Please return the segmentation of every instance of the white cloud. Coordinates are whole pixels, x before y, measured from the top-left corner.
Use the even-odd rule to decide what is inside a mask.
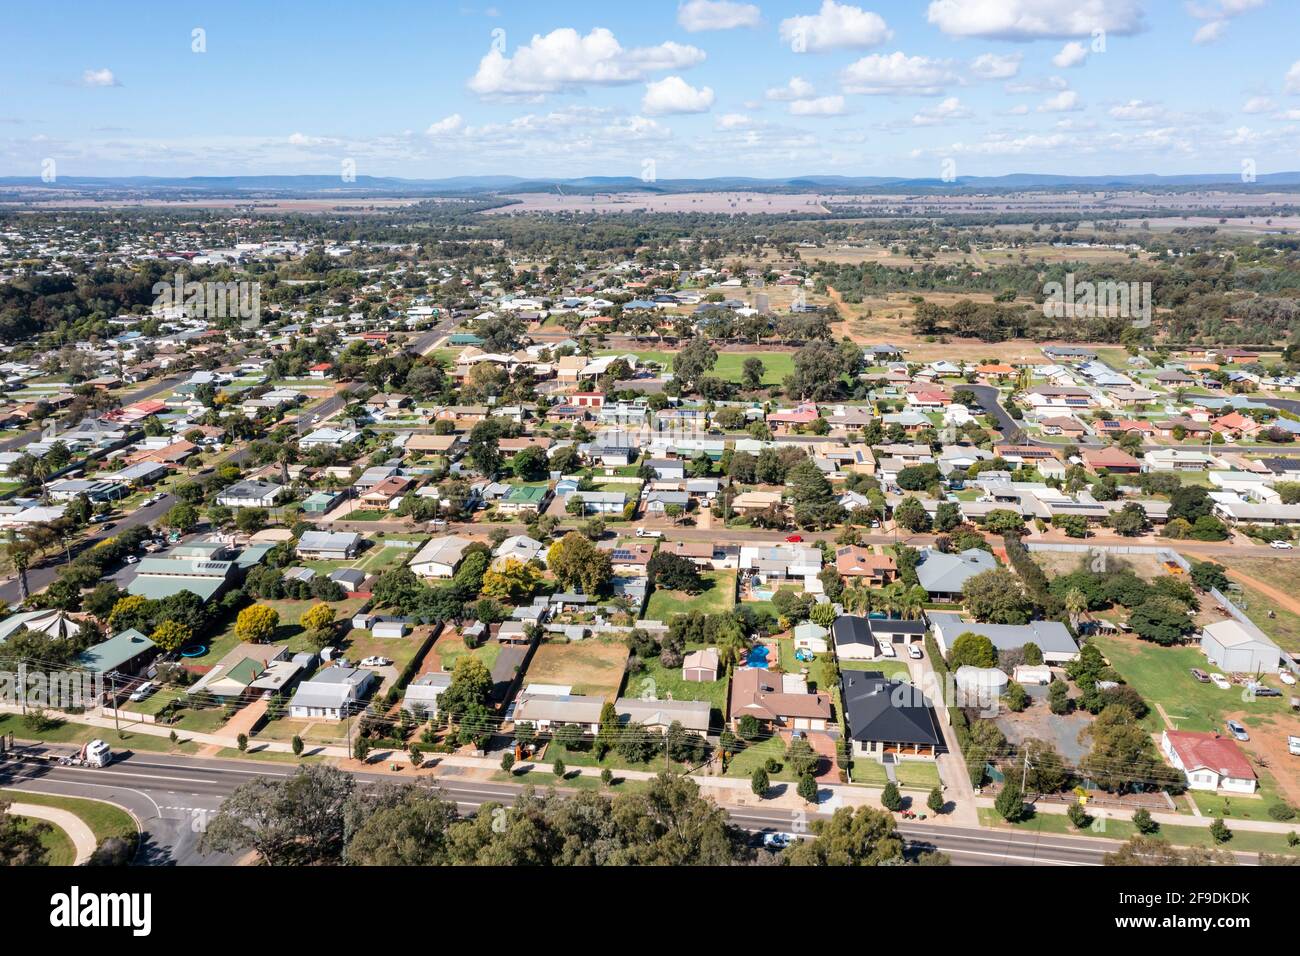
[[[1134,98],[1126,103],[1112,107],[1108,112],[1111,117],[1119,121],[1147,123],[1164,116],[1164,109],[1157,104]]]
[[[989,80],[1008,79],[1017,75],[1023,58],[1022,54],[1017,53],[1004,55],[985,53],[975,58],[971,63],[971,71],[978,77]]]
[[[464,127],[464,122],[463,118],[459,113],[455,113],[431,124],[426,131],[426,135],[433,137],[439,136],[459,131]]]
[[[1053,57],[1052,62],[1057,68],[1064,69],[1082,65],[1086,61],[1089,51],[1085,45],[1077,41],[1071,41],[1066,43],[1058,53]]]
[[[696,47],[670,42],[651,47],[625,49],[608,29],[596,28],[584,37],[572,28],[559,28],[544,36],[534,35],[528,45],[517,48],[512,58],[495,49],[484,56],[469,83],[470,89],[482,95],[539,95],[591,85],[611,85],[631,83],[644,79],[649,73],[693,66],[705,60],[705,53]]]
[[[1284,87],[1287,93],[1294,94],[1300,94],[1300,60],[1297,60],[1291,67],[1286,75]]]
[[[1199,45],[1212,43],[1220,39],[1226,30],[1228,25],[1226,20],[1215,20],[1202,25],[1193,36],[1193,43]]]
[[[955,78],[947,62],[919,56],[910,57],[899,51],[889,55],[875,54],[861,58],[842,72],[841,79],[845,92],[873,95],[893,94],[912,95],[939,95],[947,84],[954,82]]]
[[[82,77],[82,85],[89,87],[113,87],[121,85],[114,75],[113,71],[107,68],[97,69],[89,69],[84,71]]]
[[[1038,107],[1038,112],[1068,112],[1082,109],[1076,91],[1067,90],[1050,97]]]
[[[1006,84],[1005,88],[1008,93],[1019,94],[1034,94],[1068,89],[1069,84],[1064,78],[1057,76],[1040,77],[1029,80]]]
[[[1144,16],[1139,0],[932,0],[928,9],[928,21],[950,36],[990,38],[1019,41],[1046,38],[1090,37],[1096,28],[1117,35],[1132,34],[1144,29]]]
[[[932,126],[943,125],[949,122],[970,117],[972,113],[962,105],[957,97],[950,97],[943,100],[934,108],[917,112],[912,119],[912,124],[918,126]]]
[[[716,122],[717,129],[729,130],[746,129],[754,124],[750,117],[744,114],[734,113],[720,115]]]
[[[796,99],[790,103],[789,110],[792,115],[807,116],[831,116],[842,115],[845,110],[845,100],[843,96],[837,95],[829,95],[816,98],[806,99]]]
[[[706,112],[711,106],[714,100],[714,92],[711,87],[694,88],[679,76],[674,75],[655,82],[648,83],[642,103],[642,111],[653,115]]]
[[[1006,111],[1007,115],[1018,116],[1022,116],[1027,115],[1030,111],[1028,106],[1023,104],[1019,104],[1012,107]]]
[[[824,0],[817,14],[792,17],[782,21],[779,28],[781,39],[798,52],[819,52],[842,49],[862,49],[878,45],[891,39],[893,34],[882,17],[875,13],[850,5],[837,3],[832,0]]]
[[[756,5],[731,2],[727,0],[689,0],[679,6],[677,19],[680,26],[689,32],[732,29],[740,27],[755,27],[761,24],[761,11]]]
[[[1249,99],[1243,106],[1242,111],[1248,114],[1255,114],[1268,112],[1274,108],[1274,104],[1273,100],[1266,96],[1260,96]]]
[[[768,100],[779,101],[785,101],[808,98],[815,92],[813,84],[798,76],[791,78],[784,87],[769,88],[764,95]]]

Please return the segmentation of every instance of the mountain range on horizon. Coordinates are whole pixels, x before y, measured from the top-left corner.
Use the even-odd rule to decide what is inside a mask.
[[[285,196],[330,195],[377,196],[446,195],[483,196],[568,189],[577,193],[636,192],[663,193],[740,191],[784,191],[832,193],[961,192],[1086,188],[1091,189],[1147,188],[1180,190],[1208,187],[1231,187],[1236,190],[1300,187],[1300,171],[1260,174],[1252,183],[1243,182],[1240,174],[1223,173],[1163,175],[1149,173],[1077,176],[1054,174],[1014,173],[997,176],[960,176],[951,181],[935,178],[823,175],[808,175],[776,178],[728,177],[646,180],[633,176],[590,176],[573,178],[523,177],[508,175],[459,176],[433,179],[359,176],[349,183],[332,174],[163,177],[144,176],[110,177],[63,176],[48,184],[38,177],[0,177],[0,188],[62,190],[79,193],[135,193],[146,192],[214,196],[258,193]]]

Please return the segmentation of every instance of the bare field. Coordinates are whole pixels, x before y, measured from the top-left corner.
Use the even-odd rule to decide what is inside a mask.
[[[235,198],[189,199],[182,200],[144,199],[101,200],[97,199],[68,199],[43,202],[0,203],[0,207],[25,207],[34,211],[67,208],[126,208],[235,209],[243,211],[313,213],[344,212],[354,213],[383,212],[392,209],[412,206],[422,202],[441,202],[456,201],[430,197],[401,199],[393,198],[341,197],[337,199],[276,199],[259,200]]]
[[[824,198],[811,194],[772,194],[741,192],[656,194],[652,193],[604,193],[580,195],[564,195],[554,192],[505,195],[501,198],[519,200],[515,205],[484,210],[485,215],[512,215],[534,213],[578,212],[593,213],[677,213],[686,212],[740,214],[777,214],[804,213],[820,215],[829,213],[823,204]]]
[[[612,701],[618,695],[628,657],[627,647],[621,642],[589,639],[574,643],[544,643],[537,650],[526,672],[525,683],[570,685],[574,695],[602,695]]]

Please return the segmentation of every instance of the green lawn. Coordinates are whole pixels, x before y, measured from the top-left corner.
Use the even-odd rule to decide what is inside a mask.
[[[882,787],[889,781],[884,765],[869,757],[858,758],[854,757],[852,764],[851,775],[853,783],[861,785]]]
[[[700,594],[692,596],[682,592],[657,590],[650,597],[645,615],[647,619],[667,622],[672,615],[697,611],[709,614],[727,612],[735,605],[736,585],[736,572],[731,570],[704,572],[701,577],[706,584],[705,589]]]
[[[177,752],[194,753],[198,748],[192,743],[183,741],[174,747],[167,737],[134,732],[124,728],[120,736],[113,728],[105,728],[68,721],[60,722],[57,726],[41,731],[34,731],[28,728],[19,714],[1,714],[0,719],[0,734],[12,733],[17,740],[34,740],[49,743],[82,744],[96,738],[105,740],[114,751],[132,750],[156,752]]]
[[[1191,667],[1213,671],[1197,647],[1163,647],[1126,638],[1094,637],[1093,641],[1117,670],[1152,706],[1152,711],[1144,720],[1144,725],[1153,732],[1159,732],[1165,726],[1153,708],[1157,702],[1181,730],[1223,732],[1226,714],[1245,711],[1245,724],[1250,727],[1256,719],[1265,721],[1285,715],[1287,711],[1286,698],[1259,698],[1248,702],[1242,700],[1242,687],[1222,691],[1214,685],[1198,683],[1189,673]]]
[[[465,653],[471,653],[466,647],[460,635],[449,628],[438,639],[431,650],[439,656],[443,672],[451,672],[457,659]],[[501,645],[495,641],[489,641],[472,650],[473,655],[481,660],[490,671],[501,651]]]
[[[1231,851],[1281,853],[1300,856],[1300,847],[1288,847],[1285,835],[1238,830],[1226,844],[1216,845],[1207,827],[1162,825],[1155,835],[1176,845],[1212,847]],[[1028,820],[1015,824],[1007,824],[993,808],[984,807],[978,809],[981,825],[986,826],[1051,834],[1069,834],[1086,837],[1096,837],[1125,841],[1137,832],[1135,826],[1128,820],[1104,820],[1104,828],[1078,830],[1065,814],[1038,813]],[[1231,820],[1225,821],[1231,830]]]
[[[940,779],[936,763],[930,761],[913,760],[896,763],[895,769],[899,784],[903,788],[922,789],[929,790],[940,784]]]
[[[28,825],[38,822],[45,823],[46,827],[40,838],[41,844],[47,852],[46,865],[53,866],[70,866],[74,864],[76,857],[76,848],[68,834],[56,824],[49,821],[42,821],[30,820]]]
[[[850,660],[840,662],[841,672],[847,670],[882,673],[886,678],[896,679],[910,683],[910,673],[906,664],[901,661],[885,659],[883,660],[866,661]]]
[[[793,774],[784,763],[785,743],[779,735],[774,735],[766,739],[760,739],[747,744],[744,750],[730,758],[726,776],[749,778],[757,767],[762,767],[770,756],[782,765],[780,771],[769,775],[770,780],[775,781],[796,782]]]
[[[135,819],[123,809],[111,804],[93,800],[9,789],[0,790],[0,795],[12,802],[20,802],[63,809],[75,814],[90,828],[99,842],[112,837],[120,837],[134,843],[139,831]]]
[[[624,696],[638,697],[650,691],[655,698],[663,699],[709,701],[716,722],[720,722],[725,703],[728,685],[725,677],[713,682],[696,682],[683,680],[681,667],[665,668],[656,657],[645,662],[645,669],[634,675],[628,674]],[[698,650],[697,646],[691,645],[686,651]]]
[[[616,792],[644,790],[649,782],[638,779],[631,780],[619,778],[616,772],[610,788],[606,788],[599,777],[569,773],[561,781],[549,769],[545,769],[518,773],[499,771],[493,774],[491,781],[533,786],[539,788],[550,788],[592,790],[610,790]]]
[[[711,374],[728,381],[741,382],[744,362],[755,357],[764,363],[764,374],[762,384],[766,386],[782,384],[785,378],[793,372],[793,352],[721,352]],[[670,371],[674,353],[665,351],[633,351],[643,361],[653,361],[664,365]],[[600,354],[629,354],[625,352],[607,351]]]

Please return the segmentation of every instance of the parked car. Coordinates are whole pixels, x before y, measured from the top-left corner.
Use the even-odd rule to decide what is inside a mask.
[[[1279,698],[1283,696],[1280,690],[1262,685],[1254,685],[1253,692],[1256,697]]]
[[[1295,685],[1297,682],[1295,676],[1288,671],[1283,671],[1279,672],[1279,677],[1284,684],[1291,685]]]
[[[916,643],[908,646],[908,656],[912,659],[918,660],[922,659],[923,655],[921,648]]]
[[[798,534],[791,534],[786,537],[786,543],[801,543],[803,540],[802,536]]]
[[[1231,684],[1224,675],[1217,673],[1213,673],[1209,675],[1211,682],[1213,682],[1215,686],[1222,690],[1226,690],[1231,689]]]
[[[1244,726],[1233,720],[1227,720],[1225,725],[1230,734],[1239,741],[1249,741],[1250,737]]]
[[[1300,736],[1290,735],[1288,737],[1288,753],[1294,756],[1300,756]]]
[[[135,555],[127,555],[124,560],[128,564],[134,564],[139,562],[139,558]]]
[[[361,666],[366,667],[382,667],[391,666],[393,663],[392,659],[381,656],[371,656],[361,660]]]
[[[1194,667],[1190,669],[1191,676],[1200,683],[1209,683],[1210,679],[1209,675],[1201,669]]]
[[[1269,547],[1278,550],[1292,550],[1293,546],[1290,542],[1281,540],[1274,540],[1269,543]]]
[[[793,834],[782,832],[764,833],[763,840],[763,844],[765,848],[777,850],[783,849],[790,845],[796,838]]]
[[[636,537],[663,538],[663,532],[657,530],[647,529],[643,527],[638,527],[636,530]]]
[[[129,696],[130,702],[140,702],[146,699],[154,693],[158,686],[152,681],[145,681],[136,688]]]

